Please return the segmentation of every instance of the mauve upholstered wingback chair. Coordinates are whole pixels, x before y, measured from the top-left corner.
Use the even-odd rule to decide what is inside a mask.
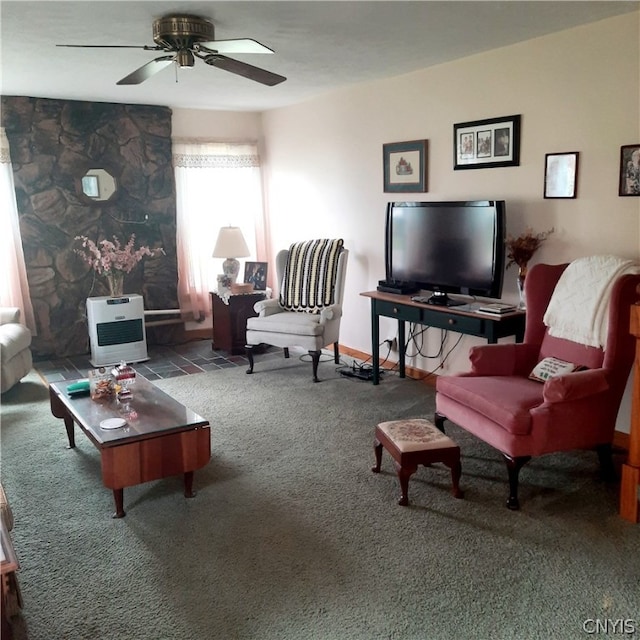
[[[634,357],[634,339],[629,330],[630,308],[638,298],[639,275],[622,275],[613,284],[608,312],[608,325],[605,348],[598,348],[551,336],[542,320],[559,278],[568,265],[537,264],[529,270],[525,284],[527,317],[524,342],[475,346],[470,350],[471,372],[459,375],[438,377],[437,383],[435,423],[442,428],[445,418],[465,429],[501,452],[506,460],[509,482],[508,509],[519,509],[518,484],[520,468],[534,456],[576,449],[596,449],[606,478],[615,477],[611,449],[617,415]],[[549,356],[585,367],[585,369],[549,379],[543,383],[528,378],[537,363]]]
[[[339,364],[339,337],[348,253],[341,240],[311,240],[292,244],[289,249],[278,252],[276,259],[276,269],[280,291],[279,297],[258,302],[253,306],[258,316],[247,319],[246,336],[246,352],[249,362],[247,373],[253,373],[254,363],[254,347],[262,343],[283,348],[285,358],[289,358],[289,347],[299,346],[307,350],[312,360],[313,382],[319,382],[317,373],[322,347],[333,345],[334,363]]]

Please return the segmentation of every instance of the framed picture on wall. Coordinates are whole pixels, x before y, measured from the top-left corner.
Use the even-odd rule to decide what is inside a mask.
[[[405,142],[383,144],[384,192],[427,192],[427,154],[428,140],[416,140]]]
[[[454,124],[454,170],[489,168],[507,166],[519,166],[520,146],[520,133],[521,115],[516,115]]]
[[[619,192],[619,196],[640,196],[640,144],[626,145],[621,147],[620,161]]]
[[[266,290],[266,282],[268,262],[249,262],[248,260],[245,264],[244,278],[244,282],[253,284],[254,290],[261,291]]]
[[[559,198],[576,198],[577,188],[578,152],[565,152],[563,153],[554,153],[545,155],[544,198],[548,199]]]

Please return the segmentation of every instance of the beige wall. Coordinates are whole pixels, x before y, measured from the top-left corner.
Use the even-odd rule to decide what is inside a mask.
[[[173,109],[172,136],[176,138],[199,138],[214,139],[218,141],[257,141],[262,137],[260,114],[252,112],[232,112],[180,109]]]
[[[553,226],[556,230],[533,261],[563,262],[585,255],[611,253],[630,258],[640,258],[640,198],[617,196],[620,146],[640,142],[640,14],[632,13],[389,80],[357,86],[298,105],[262,113],[261,126],[256,123],[257,114],[175,111],[173,136],[217,136],[259,139],[263,135],[268,214],[271,225],[272,252],[299,239],[314,237],[342,237],[351,251],[340,343],[370,353],[369,302],[358,293],[375,288],[383,274],[383,223],[386,203],[391,200],[506,199],[509,233],[517,234],[529,225],[537,232]],[[521,113],[522,117],[521,166],[453,172],[453,123]],[[428,194],[385,194],[382,187],[382,144],[417,139],[429,139]],[[542,196],[545,153],[575,151],[581,153],[577,200],[545,200]],[[465,336],[439,373],[457,372],[466,368],[468,348],[479,340]],[[506,271],[503,299],[516,300],[515,271]],[[441,332],[431,329],[424,353],[437,353]],[[418,358],[408,362],[425,370],[438,369],[440,360]],[[381,338],[395,336],[395,323],[382,319]],[[447,344],[452,345],[458,337],[452,333]]]
[[[506,199],[509,232],[516,234],[529,225],[539,232],[553,226],[557,230],[533,260],[559,262],[594,253],[612,253],[631,258],[640,257],[640,198],[618,197],[619,146],[640,142],[638,18],[637,12],[385,81],[362,85],[295,106],[262,114],[268,165],[269,205],[274,248],[308,236],[342,236],[351,251],[341,343],[370,353],[369,304],[359,293],[374,288],[383,275],[383,222],[386,202],[396,199]],[[522,113],[521,166],[453,172],[452,131],[454,123]],[[425,194],[384,194],[382,187],[382,143],[428,138],[429,142],[429,191]],[[578,198],[574,200],[545,200],[542,196],[545,152],[580,151]],[[467,367],[466,351],[477,339],[465,337],[443,369],[446,373]],[[506,272],[503,298],[515,300],[515,271]],[[432,329],[427,352],[435,352],[441,333]],[[438,366],[439,361],[418,359],[414,363],[427,371]],[[383,322],[381,338],[395,336],[395,324]]]

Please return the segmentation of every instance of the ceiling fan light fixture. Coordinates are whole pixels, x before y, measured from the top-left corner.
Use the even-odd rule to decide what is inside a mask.
[[[139,85],[167,67],[173,65],[176,71],[176,82],[178,69],[189,69],[195,67],[195,57],[199,58],[209,65],[217,68],[268,86],[274,86],[286,80],[285,77],[224,55],[226,53],[237,54],[241,53],[252,54],[275,53],[272,49],[251,38],[239,38],[215,41],[214,23],[201,17],[192,15],[168,15],[153,21],[153,38],[155,45],[59,45],[57,46],[104,48],[138,48],[147,51],[161,51],[165,53],[143,65],[117,82],[118,85]]]
[[[194,43],[198,42],[214,40],[215,36],[214,26],[211,22],[198,16],[188,15],[169,15],[153,21],[153,41],[167,50],[186,48],[187,49],[192,47]]]
[[[186,49],[182,49],[177,52],[176,59],[177,64],[180,69],[193,68],[195,63],[195,59],[193,54],[190,50]]]

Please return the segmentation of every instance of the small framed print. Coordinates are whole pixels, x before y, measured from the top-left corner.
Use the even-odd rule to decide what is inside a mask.
[[[626,145],[621,147],[619,185],[619,196],[640,196],[640,143],[633,145]]]
[[[579,152],[547,153],[545,159],[544,199],[560,199],[564,198],[569,199],[576,198],[577,190],[578,162]]]
[[[454,124],[454,170],[488,168],[519,165],[520,145],[520,115],[502,117]]]
[[[384,192],[427,192],[427,154],[428,140],[417,140],[408,142],[388,143],[383,146]]]
[[[245,264],[244,278],[244,282],[253,284],[254,290],[261,291],[266,290],[266,282],[268,262],[251,262],[247,261]]]

